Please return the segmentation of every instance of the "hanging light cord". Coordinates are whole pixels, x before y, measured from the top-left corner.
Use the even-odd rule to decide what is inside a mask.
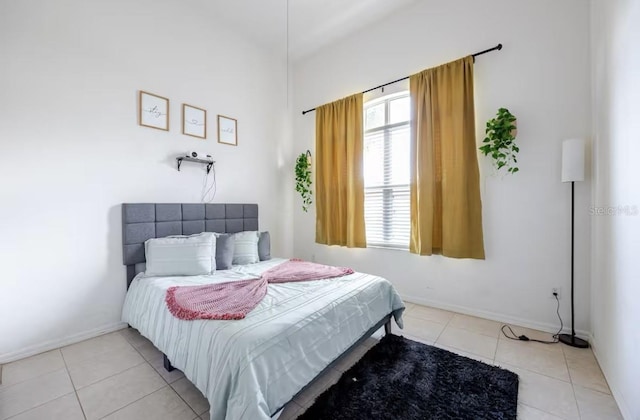
[[[203,181],[201,195],[201,202],[206,203],[211,203],[215,197],[217,190],[217,186],[215,168],[215,164],[213,164],[211,168],[212,178],[212,182],[209,186],[209,172],[206,172],[204,176]]]

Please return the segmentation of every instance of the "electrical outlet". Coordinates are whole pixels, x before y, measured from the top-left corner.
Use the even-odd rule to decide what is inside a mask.
[[[562,297],[562,289],[560,288],[552,288],[551,295],[549,296],[553,299],[555,299],[555,295],[553,294],[557,294],[558,299],[561,299]]]

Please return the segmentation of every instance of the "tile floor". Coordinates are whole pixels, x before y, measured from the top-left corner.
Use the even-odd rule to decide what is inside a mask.
[[[209,405],[200,392],[178,371],[166,372],[162,365],[162,354],[147,340],[132,329],[126,329],[4,365],[0,387],[0,419],[24,420],[141,419],[193,420],[209,418]],[[501,323],[407,303],[404,332],[394,327],[394,331],[414,340],[437,346],[465,356],[514,371],[520,376],[518,417],[523,420],[536,419],[622,419],[605,380],[591,351],[571,348],[561,344],[551,345],[507,340],[500,333]],[[314,398],[331,385],[377,341],[372,337],[347,356],[328,373],[318,379],[304,393],[288,404],[280,418],[284,420],[294,419],[313,403]],[[515,332],[531,337],[549,339],[549,334],[518,327]]]

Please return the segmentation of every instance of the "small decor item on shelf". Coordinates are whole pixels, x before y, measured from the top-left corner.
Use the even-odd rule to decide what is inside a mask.
[[[312,193],[311,186],[312,182],[311,177],[311,154],[308,149],[306,152],[299,155],[296,160],[295,173],[296,186],[295,188],[302,198],[302,207],[303,211],[307,212],[309,207],[312,203],[311,197]]]
[[[508,109],[504,108],[500,108],[497,113],[496,117],[488,121],[486,125],[486,136],[483,142],[485,144],[478,149],[486,156],[491,156],[496,172],[503,168],[507,168],[507,172],[513,174],[519,171],[516,156],[519,151],[516,141],[517,130],[516,125],[516,117],[510,113]]]

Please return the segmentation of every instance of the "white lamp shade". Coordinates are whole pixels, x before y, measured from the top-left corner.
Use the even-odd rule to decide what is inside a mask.
[[[585,163],[585,143],[583,139],[568,139],[563,141],[562,146],[562,171],[561,178],[562,182],[584,181]]]

